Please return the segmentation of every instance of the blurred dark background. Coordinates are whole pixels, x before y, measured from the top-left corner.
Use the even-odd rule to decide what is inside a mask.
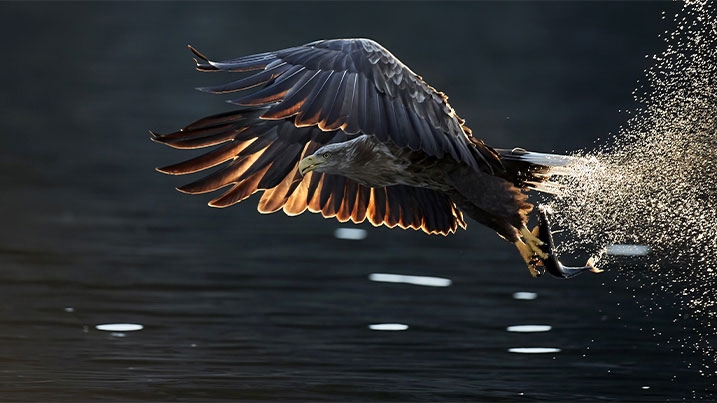
[[[624,111],[635,108],[631,94],[651,60],[645,56],[662,51],[661,33],[672,28],[670,17],[680,5],[668,2],[68,2],[4,2],[0,4],[0,40],[5,57],[1,67],[0,150],[0,397],[12,400],[208,400],[212,399],[405,400],[660,400],[690,398],[710,388],[695,372],[700,358],[677,346],[682,326],[673,323],[669,299],[661,311],[646,317],[614,274],[584,276],[568,282],[530,278],[513,247],[473,222],[467,231],[445,238],[363,225],[369,236],[360,242],[335,239],[333,230],[346,225],[309,214],[296,217],[257,214],[255,198],[223,211],[204,206],[209,197],[183,195],[173,190],[187,179],[162,176],[153,169],[188,156],[150,142],[148,131],[171,132],[198,118],[232,108],[221,98],[192,90],[236,77],[196,73],[187,43],[216,60],[338,37],[369,37],[381,43],[436,88],[448,94],[452,105],[478,136],[491,145],[554,152],[588,149],[612,136],[626,120]],[[451,277],[453,285],[443,289],[368,282],[373,271]],[[512,335],[504,327],[527,322],[551,323],[553,330],[545,334]],[[106,322],[138,322],[146,327],[137,333],[108,334],[93,327]],[[563,350],[554,355],[515,355],[506,349],[523,345],[548,345]],[[391,333],[368,331],[368,323],[407,322],[408,331]],[[511,293],[528,290],[538,293],[535,301],[512,300]]]

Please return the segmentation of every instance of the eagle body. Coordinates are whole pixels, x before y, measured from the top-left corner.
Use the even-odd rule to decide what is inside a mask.
[[[364,186],[375,188],[397,185],[405,185],[415,187],[422,187],[445,192],[451,188],[445,181],[444,175],[448,169],[452,169],[459,164],[450,158],[438,158],[430,156],[423,152],[396,146],[390,143],[383,143],[368,135],[362,135],[354,139],[322,148],[316,153],[322,157],[326,154],[335,164],[325,164],[314,170],[344,176]]]
[[[209,204],[216,207],[231,206],[260,191],[259,211],[265,214],[281,210],[291,216],[309,210],[330,218],[358,223],[367,220],[374,225],[418,229],[430,234],[448,234],[466,226],[463,214],[493,229],[502,237],[517,244],[527,263],[530,256],[519,239],[532,237],[524,227],[532,207],[524,191],[531,189],[550,191],[555,189],[548,181],[554,167],[569,164],[567,157],[513,150],[493,149],[475,137],[447,101],[447,97],[433,88],[379,44],[369,39],[336,39],[318,41],[295,47],[215,62],[192,48],[198,70],[206,72],[250,72],[229,83],[198,89],[217,94],[241,92],[239,97],[229,100],[237,109],[203,118],[174,133],[153,135],[153,140],[179,149],[202,149],[212,147],[210,151],[186,161],[158,169],[164,173],[178,175],[205,172],[205,176],[177,189],[192,194],[225,190]],[[541,253],[534,244],[532,253]]]
[[[524,223],[526,214],[532,209],[532,205],[525,202],[526,197],[509,179],[504,167],[500,163],[493,166],[491,172],[473,168],[457,161],[450,156],[439,158],[426,154],[425,152],[378,141],[374,136],[362,135],[350,140],[321,147],[313,156],[302,160],[304,166],[314,171],[343,176],[364,186],[374,188],[401,185],[424,188],[443,193],[464,212],[477,221],[492,228],[505,238],[515,243],[519,236],[517,229]],[[300,162],[299,168],[303,173],[307,171]],[[316,166],[319,159],[322,163]]]

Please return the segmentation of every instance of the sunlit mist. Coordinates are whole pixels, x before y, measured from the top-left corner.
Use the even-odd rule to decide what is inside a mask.
[[[645,77],[633,94],[640,108],[627,112],[626,123],[608,144],[599,145],[596,150],[578,153],[583,158],[575,167],[576,175],[563,178],[567,191],[550,203],[556,214],[554,222],[569,234],[560,247],[567,252],[585,251],[598,254],[598,267],[618,272],[618,277],[636,279],[650,299],[649,306],[658,303],[661,295],[667,292],[681,301],[682,316],[697,317],[701,324],[687,330],[680,344],[704,352],[709,362],[716,359],[712,337],[717,329],[717,295],[715,263],[717,259],[717,158],[714,153],[717,142],[717,21],[714,4],[688,1],[677,15],[662,15],[667,24],[675,28],[662,34],[666,48],[661,54],[651,55],[652,65],[645,72]],[[625,259],[629,255],[637,258]]]

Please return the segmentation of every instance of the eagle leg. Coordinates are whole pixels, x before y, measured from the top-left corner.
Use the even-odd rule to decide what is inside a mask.
[[[533,277],[537,277],[541,276],[544,272],[539,269],[538,266],[542,266],[542,262],[540,258],[538,258],[532,248],[522,241],[523,240],[518,239],[514,244],[515,245],[526,264],[530,273]]]
[[[524,224],[520,230],[520,231],[525,243],[530,249],[534,255],[541,259],[546,259],[549,255],[540,247],[544,245],[544,243],[538,236],[539,232],[534,229],[534,232],[531,232]]]

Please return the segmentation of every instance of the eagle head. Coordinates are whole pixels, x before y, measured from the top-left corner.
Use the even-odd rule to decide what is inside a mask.
[[[350,149],[345,143],[333,143],[322,146],[311,155],[306,157],[300,161],[298,167],[301,174],[304,175],[312,171],[336,174],[344,174],[345,169],[350,163],[352,159],[352,153]]]

